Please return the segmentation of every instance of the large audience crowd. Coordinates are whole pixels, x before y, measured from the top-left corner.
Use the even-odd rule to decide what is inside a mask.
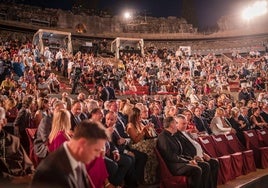
[[[39,49],[28,42],[22,44],[18,41],[2,41],[0,48],[0,78],[1,82],[0,109],[0,138],[1,180],[14,183],[29,181],[42,161],[65,142],[71,139],[77,126],[83,121],[89,119],[96,122],[101,122],[107,129],[111,136],[100,156],[86,166],[89,177],[93,187],[137,187],[141,184],[154,184],[159,183],[159,178],[157,171],[158,163],[154,149],[157,147],[174,175],[184,175],[188,177],[188,183],[190,187],[217,187],[218,164],[206,154],[200,154],[198,149],[194,149],[193,154],[184,153],[186,145],[180,139],[195,139],[199,136],[232,133],[236,134],[241,143],[245,145],[244,130],[268,128],[268,96],[266,85],[268,55],[254,52],[243,57],[238,54],[234,55],[227,61],[223,57],[210,54],[203,56],[196,54],[191,55],[181,50],[173,51],[150,48],[142,58],[139,54],[122,53],[118,62],[108,59],[97,57],[92,54],[79,52],[73,55],[66,53],[64,49],[59,49],[54,55],[48,47],[41,56]],[[60,75],[67,78],[72,86],[72,93],[77,95],[71,97],[70,93],[63,92],[58,77]],[[89,95],[81,91],[77,91],[79,85],[85,86],[90,85]],[[239,83],[238,97],[231,91],[232,83]],[[37,177],[33,176],[33,187],[39,187]],[[169,146],[179,143],[180,149],[172,150]],[[149,89],[142,95],[138,95],[141,87]],[[37,130],[33,137],[29,136],[29,129]],[[130,96],[124,95],[128,90],[134,94]],[[171,165],[172,160],[181,165]],[[53,93],[57,93],[61,97],[54,97]]]

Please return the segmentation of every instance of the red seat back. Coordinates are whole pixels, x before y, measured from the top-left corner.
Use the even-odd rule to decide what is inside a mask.
[[[249,131],[244,131],[244,135],[246,140],[246,145],[247,149],[251,149],[255,150],[259,148],[260,147],[261,147],[258,137],[258,136],[255,130],[247,130]]]
[[[229,147],[232,151],[233,152],[241,152],[246,150],[246,149],[239,140],[235,134],[231,133],[225,135],[226,139],[228,142]]]
[[[213,135],[212,137],[214,142],[217,149],[217,152],[220,156],[229,155],[232,153],[233,153],[230,149],[227,143],[227,139],[226,139],[225,135]]]
[[[214,146],[213,141],[211,137],[212,136],[201,136],[203,137],[198,137],[198,140],[204,151],[210,155],[212,157],[217,158],[219,155],[216,150]]]
[[[268,146],[268,130],[264,128],[265,129],[261,129],[256,131],[258,135],[259,141],[262,143],[259,143],[263,146]]]
[[[25,129],[27,134],[30,146],[29,145],[30,151],[29,155],[28,153],[30,159],[31,159],[35,167],[38,165],[38,157],[35,155],[33,147],[34,147],[34,140],[37,129],[38,128],[27,128]]]
[[[154,149],[158,160],[160,169],[160,188],[173,188],[177,187],[186,188],[188,187],[187,181],[187,177],[185,176],[176,176],[172,175],[167,166],[164,160],[159,152],[157,148]]]

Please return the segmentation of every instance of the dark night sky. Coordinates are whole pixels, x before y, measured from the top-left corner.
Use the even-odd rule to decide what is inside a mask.
[[[86,0],[92,8],[102,9],[107,8],[118,14],[120,14],[125,10],[129,9],[142,11],[146,11],[149,16],[161,17],[174,16],[181,16],[181,4],[182,0]],[[239,8],[241,9],[242,5],[244,5],[251,0],[193,0],[196,11],[197,17],[200,25],[207,26],[215,25],[218,19],[223,15],[230,13],[235,13],[239,12]],[[27,0],[35,4],[39,4],[50,7],[57,8],[69,9],[76,0],[64,0],[64,4],[62,0],[37,0],[39,1],[31,0]]]

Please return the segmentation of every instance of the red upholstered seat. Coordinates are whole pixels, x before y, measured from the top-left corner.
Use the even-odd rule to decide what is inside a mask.
[[[228,142],[225,136],[226,135],[213,135],[212,137],[218,152],[219,156],[230,155],[231,155],[232,162],[233,176],[236,177],[237,177],[242,175],[243,159],[242,152],[232,152],[227,143]]]
[[[259,141],[262,143],[259,143],[263,146],[268,146],[268,131],[265,127],[264,129],[256,130],[258,135]]]
[[[215,158],[217,158],[219,162],[219,167],[218,184],[223,184],[230,180],[234,179],[234,177],[232,173],[233,172],[232,165],[232,160],[230,155],[219,156],[216,149],[215,148],[212,137],[210,136],[205,136],[201,137],[198,137],[198,140],[204,151],[212,157]]]
[[[160,171],[160,188],[179,188],[177,187],[183,188],[187,188],[188,186],[187,181],[187,177],[185,176],[176,176],[172,175],[167,166],[161,155],[157,149],[158,148],[155,148],[155,152],[159,163]]]
[[[235,134],[229,133],[230,134],[226,134],[225,136],[228,143],[228,145],[232,152],[242,152],[243,156],[243,166],[242,170],[243,174],[247,174],[251,172],[256,171],[256,168],[254,158],[253,150],[247,149],[243,146]]]
[[[25,129],[27,134],[30,146],[29,149],[30,147],[30,153],[28,154],[35,167],[37,167],[38,163],[38,157],[35,155],[33,147],[34,147],[34,140],[37,129],[38,128],[27,128]]]
[[[268,147],[262,147],[262,146],[260,142],[257,134],[255,130],[247,130],[249,131],[244,131],[244,135],[246,140],[247,149],[252,149],[254,153],[254,157],[255,163],[257,168],[267,168],[268,166]]]

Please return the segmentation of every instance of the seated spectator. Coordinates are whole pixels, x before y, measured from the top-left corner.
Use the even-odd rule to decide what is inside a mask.
[[[5,104],[4,104],[6,111],[7,125],[12,126],[13,128],[13,123],[16,118],[18,114],[17,102],[16,99],[12,98],[8,98],[10,99],[5,100]]]
[[[231,126],[226,123],[225,118],[225,113],[224,109],[220,107],[221,108],[217,108],[216,111],[215,115],[211,122],[210,127],[213,134],[217,135],[221,134],[225,134],[230,133],[230,132],[235,133],[235,131]]]
[[[152,104],[150,107],[150,111],[151,113],[150,118],[152,122],[154,125],[154,127],[157,132],[157,133],[161,133],[161,132],[163,129],[163,119],[160,114],[161,114],[161,110],[160,106],[156,103]]]
[[[97,157],[95,160],[88,164],[86,166],[87,171],[92,180],[92,181],[96,188],[97,187],[105,187],[110,188],[114,187],[114,185],[110,183],[109,179],[108,178],[109,176],[104,159],[105,155],[105,152],[104,152],[100,155],[102,156]],[[89,108],[90,110],[90,116],[89,116],[91,121],[100,122],[102,122],[103,116],[103,112],[102,114],[101,108],[98,107],[98,105],[97,101],[92,100],[91,99]]]
[[[46,81],[49,86],[51,92],[54,93],[59,93],[60,91],[60,83],[57,77],[54,73],[50,73],[50,75]]]
[[[259,107],[256,107],[252,109],[252,113],[253,113],[250,118],[250,120],[252,124],[252,128],[255,129],[259,129],[268,128],[268,123],[266,122],[265,121],[261,115],[260,116],[260,112],[261,112]]]
[[[49,107],[49,100],[46,98],[39,97],[37,100],[37,110],[35,114],[34,115],[33,122],[35,126],[35,127],[39,127],[38,126],[43,117],[48,115]]]
[[[134,80],[132,79],[130,80],[128,80],[126,84],[127,84],[126,88],[127,87],[129,91],[137,92],[137,89],[134,83]]]
[[[242,132],[247,130],[247,126],[245,122],[241,120],[239,120],[239,109],[235,107],[231,109],[231,115],[229,116],[227,120],[228,120],[231,125],[235,130],[236,131],[236,135],[240,141],[245,147],[246,143],[246,142],[243,134],[244,133]]]
[[[5,80],[3,81],[2,82],[0,88],[1,89],[3,94],[8,96],[9,95],[9,91],[12,90],[10,89],[15,87],[15,86],[14,82],[11,80],[10,76],[6,76]]]
[[[171,173],[175,176],[187,176],[187,178],[188,184],[190,188],[197,188],[201,187],[202,181],[206,181],[201,179],[202,177],[202,170],[198,165],[195,159],[191,158],[193,157],[183,155],[183,150],[182,145],[179,139],[178,139],[174,136],[177,131],[177,123],[175,117],[167,117],[164,121],[164,129],[158,137],[157,142],[157,148],[159,152],[163,158],[166,163],[167,166]]]
[[[165,117],[174,116],[177,114],[177,109],[175,105],[170,105],[172,106],[166,106],[164,109],[164,115]]]
[[[39,81],[37,85],[37,89],[41,91],[42,92],[44,92],[48,94],[52,92],[51,91],[49,85],[45,80],[44,78],[39,78]]]
[[[201,108],[197,107],[194,109],[194,113],[193,122],[195,125],[200,134],[210,134],[212,133],[209,125],[208,124],[206,119],[201,116],[202,113]]]
[[[102,150],[105,146],[108,136],[104,127],[100,124],[95,122],[89,121],[84,121],[79,124],[74,131],[74,135],[68,142],[64,142],[57,150],[52,153],[38,165],[36,172],[35,172],[31,186],[32,188],[49,187],[77,187],[81,188],[94,187],[88,176],[86,172],[85,165],[92,161],[101,154]]]
[[[5,115],[6,115],[5,112],[4,108],[0,107],[0,163],[0,186],[9,187],[15,186],[13,185],[15,184],[11,185],[10,183],[29,183],[31,179],[31,173],[32,175],[34,169],[31,161],[20,143],[20,139],[17,137],[6,132],[3,128],[6,124],[7,123]]]
[[[187,129],[186,127],[187,132],[194,134],[197,134],[199,132],[197,128],[196,127],[196,126],[193,121],[193,116],[192,111],[191,111],[187,109],[186,109],[181,113],[185,116],[187,124]]]
[[[254,85],[257,90],[264,90],[265,88],[265,83],[262,77],[257,77],[257,79],[255,81]]]
[[[49,115],[43,117],[39,125],[36,133],[36,137],[34,141],[34,150],[35,154],[39,157],[40,160],[45,158],[48,154],[48,138],[51,131],[53,116],[53,114],[62,109],[66,109],[66,107],[64,103],[62,101],[58,100],[59,101],[55,101],[52,105],[52,109],[53,111],[48,114]]]
[[[183,151],[182,155],[189,156],[196,160],[198,164],[202,169],[202,175],[203,185],[201,186],[199,187],[212,187],[216,188],[217,186],[219,164],[217,160],[212,158],[202,150],[202,148],[200,144],[192,138],[191,134],[189,134],[186,130],[187,126],[186,122],[186,118],[182,115],[178,115],[176,119],[177,119],[177,127],[178,131],[175,134],[179,140],[182,146]],[[206,166],[209,166],[210,172],[204,173],[203,167],[207,168],[206,167]]]
[[[70,140],[72,134],[70,132],[71,126],[70,117],[70,113],[68,110],[64,109],[61,109],[53,113],[53,117],[51,131],[48,138],[48,148],[49,152],[52,152],[59,148],[64,142]]]
[[[268,123],[268,103],[266,100],[263,104],[262,109],[262,111],[260,115],[262,116],[266,123]]]
[[[133,187],[137,186],[137,175],[135,172],[135,161],[134,154],[130,151],[128,151],[121,153],[120,152],[116,146],[116,142],[115,144],[113,140],[106,142],[106,154],[105,161],[106,165],[109,175],[109,180],[113,185],[118,186],[122,186],[123,182],[125,182],[126,187],[131,186],[129,187]],[[111,135],[116,134],[115,129],[115,125],[117,118],[116,112],[112,112],[110,111],[106,114],[105,119],[105,125],[111,134]]]
[[[32,114],[36,113],[35,112],[35,100],[33,96],[29,95],[28,95],[24,97],[22,103],[22,108],[19,110],[18,115],[14,121],[15,135],[18,135],[20,139],[20,141],[24,148],[27,153],[29,154],[30,151],[29,144],[30,146],[28,138],[26,131],[26,128],[35,128],[32,119]]]
[[[154,151],[155,143],[155,138],[156,134],[152,123],[146,124],[148,125],[143,125],[141,117],[141,112],[138,108],[134,107],[131,115],[129,119],[129,123],[127,125],[127,130],[126,130],[130,137],[132,141],[131,148],[147,154],[148,155],[148,159],[145,166],[145,170],[144,179],[145,183],[150,184],[156,183],[157,182],[156,175],[156,169],[158,164],[157,161]]]

